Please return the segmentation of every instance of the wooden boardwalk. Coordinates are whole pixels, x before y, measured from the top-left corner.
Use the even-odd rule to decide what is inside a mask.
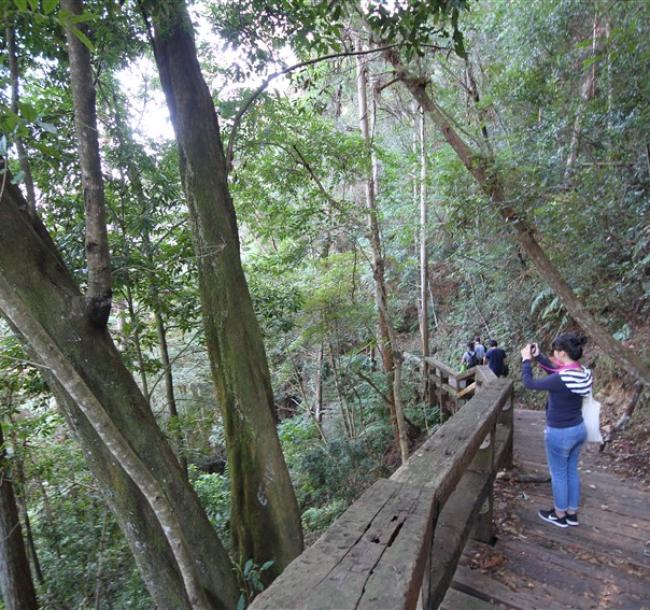
[[[537,509],[552,506],[550,482],[524,482],[502,479],[495,485],[496,542],[493,546],[474,542],[468,542],[456,571],[453,583],[440,607],[446,610],[483,610],[489,608],[528,610],[650,610],[650,490],[609,470],[607,456],[599,455],[597,447],[589,445],[583,450],[580,465],[583,495],[579,526],[563,529],[543,522],[537,515]],[[543,478],[547,473],[543,444],[544,412],[519,410],[515,414],[515,473],[537,474]]]

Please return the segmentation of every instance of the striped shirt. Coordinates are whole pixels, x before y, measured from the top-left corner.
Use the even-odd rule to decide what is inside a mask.
[[[522,363],[522,381],[525,387],[532,390],[549,391],[548,399],[546,407],[546,419],[548,427],[561,428],[576,426],[582,422],[582,398],[590,393],[593,382],[592,374],[590,370],[584,367],[573,369],[567,369],[550,373],[546,378],[537,378],[533,377],[531,360],[527,360]],[[543,355],[536,358],[542,365],[553,366]]]

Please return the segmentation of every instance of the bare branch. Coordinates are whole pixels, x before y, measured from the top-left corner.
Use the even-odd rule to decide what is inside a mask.
[[[258,88],[244,103],[235,116],[229,139],[226,156],[226,166],[229,172],[233,165],[234,147],[242,117],[253,103],[266,89],[273,80],[279,77],[305,67],[328,60],[343,57],[347,57],[381,52],[399,45],[395,44],[371,49],[356,51],[349,51],[331,54],[298,63],[273,73],[268,76]]]

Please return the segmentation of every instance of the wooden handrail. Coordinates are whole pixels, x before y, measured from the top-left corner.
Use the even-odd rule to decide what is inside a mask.
[[[488,510],[478,512],[489,499],[497,468],[510,462],[512,446],[512,382],[505,379],[491,379],[481,384],[479,392],[428,439],[391,478],[377,481],[325,532],[317,542],[291,563],[272,585],[253,601],[252,609],[353,609],[368,608],[415,609],[421,593],[423,609],[436,607],[452,578],[460,553],[475,522],[489,528]]]
[[[412,363],[419,367],[425,362],[428,366],[430,382],[437,397],[437,402],[443,417],[451,415],[459,409],[463,401],[469,399],[479,386],[497,378],[486,365],[478,365],[464,371],[456,371],[446,364],[434,357],[423,357],[409,353],[403,353],[404,361]]]

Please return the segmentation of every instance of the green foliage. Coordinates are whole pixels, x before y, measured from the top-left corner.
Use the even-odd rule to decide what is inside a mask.
[[[39,585],[38,595],[43,607],[85,607],[92,604],[97,590],[106,606],[150,610],[152,606],[125,541],[103,498],[97,483],[87,469],[79,448],[66,432],[63,420],[46,393],[28,385],[20,385],[12,395],[15,413],[4,432],[11,447],[13,459],[25,472],[15,480],[16,493],[28,503],[30,522],[45,585]]]
[[[389,424],[370,407],[367,411],[362,434],[358,438],[350,439],[332,433],[326,444],[322,442],[311,418],[302,415],[283,421],[278,429],[284,452],[296,490],[300,506],[306,508],[303,512],[303,525],[309,531],[315,531],[328,525],[367,487],[387,472],[382,465],[382,457],[392,432]]]
[[[264,586],[262,579],[264,576],[264,572],[270,569],[274,563],[273,561],[267,561],[259,567],[252,559],[248,559],[241,565],[237,565],[237,570],[240,582],[242,583],[241,594],[237,604],[237,610],[243,610],[252,601],[256,594],[264,590]]]
[[[319,532],[328,528],[345,510],[348,506],[348,501],[342,498],[338,498],[319,507],[312,506],[302,513],[302,521],[305,531],[310,532]]]
[[[201,473],[196,466],[191,465],[190,470],[190,479],[211,522],[218,532],[223,544],[228,547],[231,539],[230,532],[230,480],[228,470],[223,474],[209,473]]]

